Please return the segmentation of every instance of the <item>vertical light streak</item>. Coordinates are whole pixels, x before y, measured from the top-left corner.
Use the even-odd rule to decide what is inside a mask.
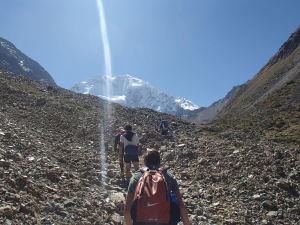
[[[104,53],[105,67],[105,71],[106,75],[111,76],[112,76],[112,70],[111,55],[110,46],[108,37],[107,28],[103,5],[102,0],[97,0],[98,11],[99,17],[100,28]]]
[[[103,81],[107,84],[105,89],[105,93],[109,100],[111,97],[111,81],[110,77],[112,76],[112,71],[111,54],[109,41],[108,36],[107,27],[104,10],[103,4],[102,0],[96,0],[97,2],[100,30],[104,54],[105,72],[105,79],[107,79],[107,82]],[[100,124],[100,158],[101,170],[102,174],[101,178],[103,189],[106,190],[105,185],[106,187],[107,181],[107,176],[106,157],[107,159],[105,144],[105,136],[103,135],[110,133],[108,130],[109,124],[112,119],[112,111],[111,104],[107,101],[105,101],[103,106],[104,108],[104,113],[102,122]]]

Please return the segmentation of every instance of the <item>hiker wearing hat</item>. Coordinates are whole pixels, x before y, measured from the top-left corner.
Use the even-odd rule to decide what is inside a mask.
[[[124,151],[121,150],[120,145],[120,139],[121,135],[125,134],[125,131],[122,126],[121,128],[120,126],[118,134],[115,137],[114,145],[114,149],[118,157],[119,161],[120,168],[121,174],[122,179],[124,176],[124,164],[123,159],[124,155]]]
[[[139,170],[139,161],[138,154],[139,140],[138,136],[136,133],[132,132],[132,126],[130,125],[126,125],[125,128],[125,134],[121,135],[120,140],[120,151],[123,151],[124,153],[125,173],[125,175],[128,182],[132,174],[131,173],[130,171],[131,167],[131,163],[132,163],[135,170]]]

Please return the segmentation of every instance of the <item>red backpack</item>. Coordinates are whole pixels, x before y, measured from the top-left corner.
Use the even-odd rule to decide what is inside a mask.
[[[170,221],[170,200],[168,188],[166,180],[163,174],[163,169],[156,170],[152,170],[146,169],[143,174],[139,180],[135,189],[134,197],[134,201],[131,210],[131,217],[135,222],[162,223],[168,224]]]

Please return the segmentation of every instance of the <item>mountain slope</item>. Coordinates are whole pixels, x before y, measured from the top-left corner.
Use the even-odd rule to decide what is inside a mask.
[[[190,113],[187,119],[193,122],[200,124],[206,124],[213,120],[219,113],[228,103],[233,96],[237,93],[240,88],[240,86],[236,86],[232,88],[232,89],[225,97],[215,102],[211,105],[208,107],[204,108],[201,110],[196,110]]]
[[[252,80],[243,85],[218,115],[215,122],[222,126],[230,126],[233,128],[241,128],[251,130],[256,133],[265,135],[275,140],[283,140],[300,143],[299,128],[300,128],[299,119],[299,110],[300,106],[299,89],[300,65],[300,26],[283,45],[279,50]]]
[[[118,76],[98,76],[94,77],[87,81],[82,82],[73,86],[71,90],[79,93],[90,94],[101,97],[128,107],[137,108],[149,108],[161,112],[172,114],[180,117],[184,115],[188,112],[195,109],[200,108],[188,100],[183,98],[177,98],[168,95],[154,87],[149,83],[135,77],[128,75],[122,75]]]
[[[116,104],[111,104],[112,116],[109,120],[104,120],[106,102],[96,96],[79,94],[42,82],[38,82],[0,70],[0,122],[0,224],[93,224],[97,225],[108,224],[121,225],[126,188],[119,176],[118,158],[112,147],[115,133],[119,127],[129,123],[139,135],[144,151],[148,148],[160,149],[163,167],[169,167],[177,179],[187,206],[192,224],[297,224],[299,220],[299,201],[300,185],[299,148],[284,145],[253,136],[247,133],[233,131],[217,132],[203,131],[202,127],[194,125],[168,114],[159,113],[149,109],[132,109]],[[169,121],[173,137],[162,137],[154,128],[162,117]],[[105,136],[100,139],[102,129]]]
[[[27,56],[19,50],[10,42],[2,38],[0,38],[0,69],[2,69],[10,71],[17,74],[20,74],[34,80],[42,81],[54,85],[55,83],[53,79],[49,73],[38,63]]]

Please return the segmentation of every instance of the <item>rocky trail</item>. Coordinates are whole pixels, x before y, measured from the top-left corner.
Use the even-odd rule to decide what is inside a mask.
[[[155,112],[148,109],[129,109],[112,103],[113,113],[112,120],[103,123],[105,111],[104,101],[93,96],[78,94],[53,86],[28,80],[2,71],[0,81],[0,224],[112,224],[122,224],[123,209],[126,189],[119,175],[119,165],[112,147],[114,134],[120,126],[130,123],[139,135],[144,150],[148,148],[156,148],[161,152],[162,164],[170,169],[177,178],[193,224],[299,224],[300,216],[300,151],[299,146],[289,146],[273,142],[241,132],[218,131],[186,122],[172,116]],[[162,136],[154,129],[162,118],[170,121],[173,136],[168,138]],[[99,126],[103,126],[105,133],[106,164],[107,172],[101,170],[101,147]]]

